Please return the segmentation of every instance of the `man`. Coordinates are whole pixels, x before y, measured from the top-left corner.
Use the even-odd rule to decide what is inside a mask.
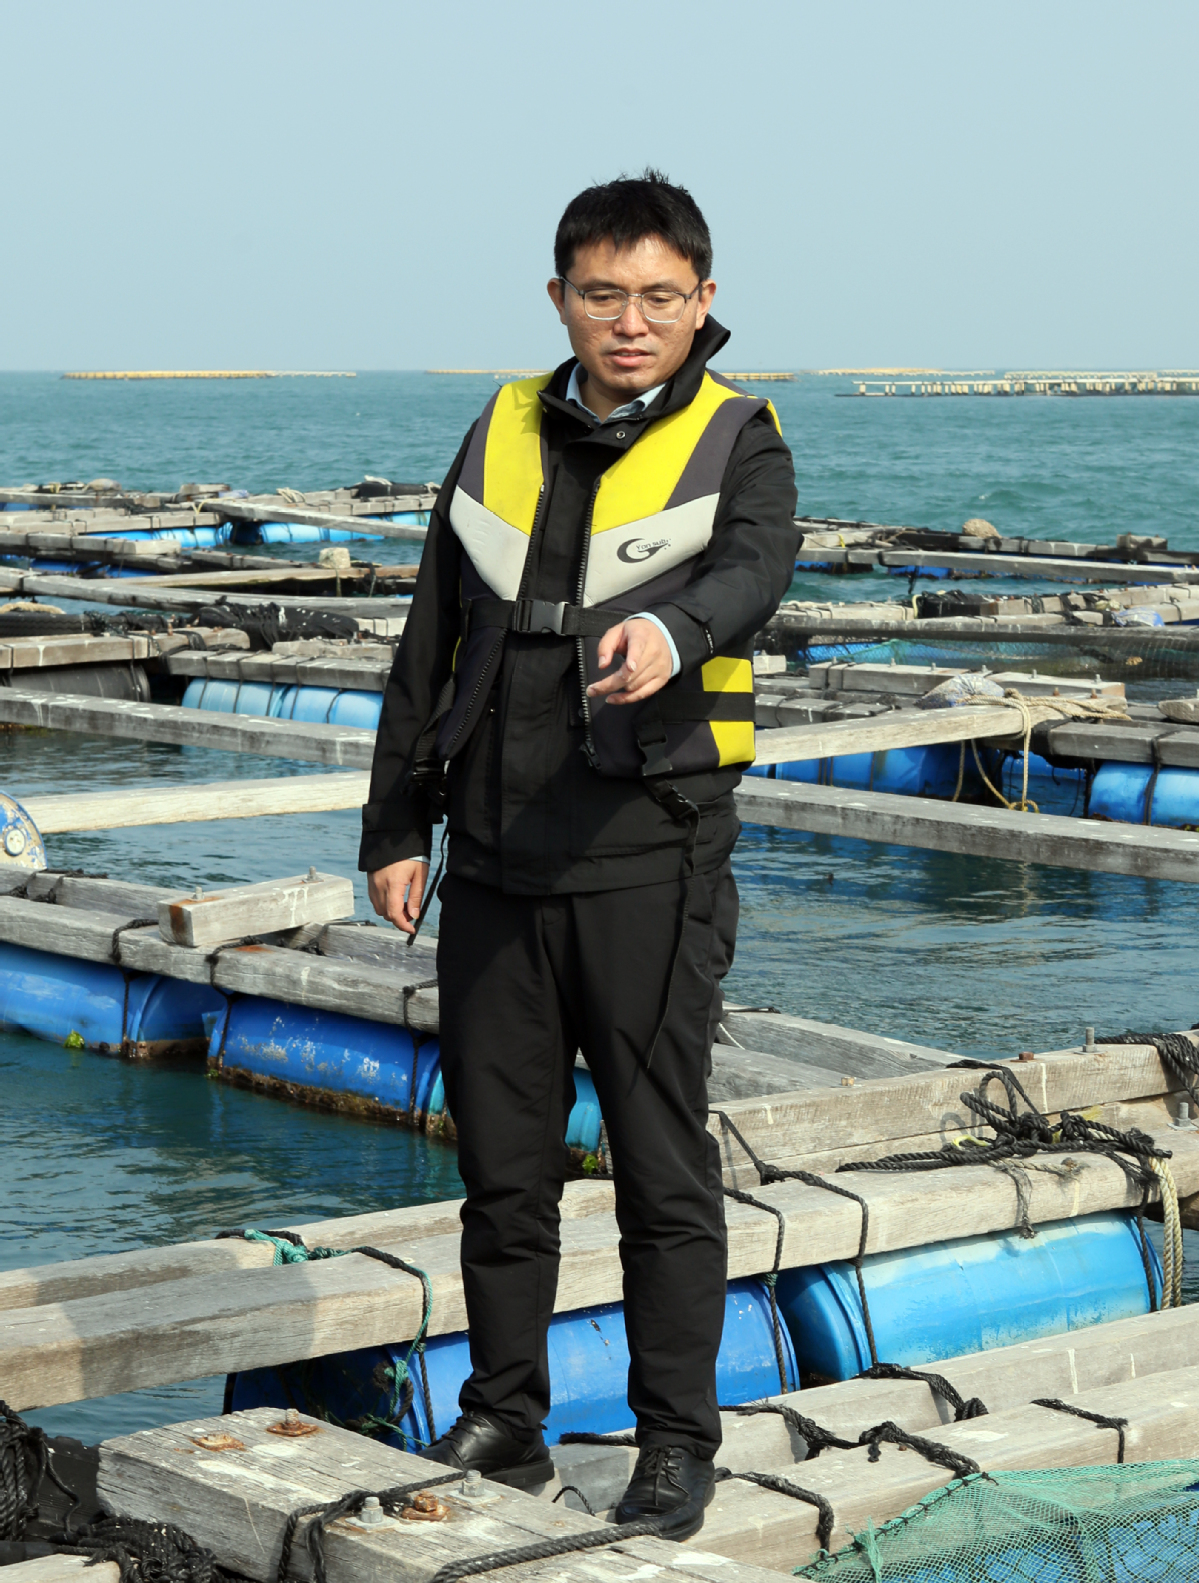
[[[737,898],[729,860],[739,830],[732,793],[753,753],[752,640],[790,585],[797,545],[793,467],[771,409],[704,369],[729,336],[713,319],[710,233],[691,195],[652,171],[583,191],[559,223],[550,293],[575,355],[549,376],[502,386],[466,438],[433,512],[412,608],[384,699],[360,858],[375,910],[411,935],[424,899],[434,821],[445,803],[449,843],[438,947],[442,1069],[466,1191],[461,1254],[473,1369],[460,1394],[461,1418],[425,1455],[527,1488],[553,1473],[540,1426],[550,1407],[546,1334],[556,1294],[566,1121],[574,1100],[573,1063],[581,1048],[600,1099],[611,1151],[630,1354],[629,1397],[641,1453],[616,1518],[662,1517],[664,1533],[682,1539],[702,1526],[720,1434],[714,1373],[725,1304],[726,1263],[720,1157],[706,1126],[711,1043],[735,941]]]

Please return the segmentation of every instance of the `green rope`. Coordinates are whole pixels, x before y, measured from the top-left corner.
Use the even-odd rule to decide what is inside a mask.
[[[245,1227],[240,1234],[246,1241],[274,1245],[273,1266],[303,1263],[316,1260],[338,1257],[356,1249],[336,1249],[329,1247],[309,1248],[302,1243],[295,1243],[271,1233]]]
[[[254,1228],[242,1228],[239,1232],[221,1233],[222,1236],[239,1236],[247,1241],[274,1246],[273,1265],[277,1267],[339,1257],[349,1253],[360,1253],[419,1277],[423,1300],[420,1324],[402,1359],[398,1359],[386,1372],[390,1380],[390,1396],[386,1417],[367,1412],[357,1423],[358,1432],[373,1438],[380,1433],[397,1435],[405,1448],[429,1444],[404,1431],[400,1421],[410,1407],[418,1385],[412,1371],[412,1357],[417,1356],[431,1440],[435,1435],[432,1402],[424,1362],[425,1338],[432,1315],[433,1299],[430,1278],[425,1271],[398,1258],[366,1245],[352,1248],[308,1247],[301,1240]],[[315,1415],[332,1422],[331,1414],[323,1407]]]

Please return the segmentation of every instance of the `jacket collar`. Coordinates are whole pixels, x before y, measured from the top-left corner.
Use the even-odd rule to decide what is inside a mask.
[[[730,338],[730,332],[709,315],[704,325],[696,334],[686,361],[666,384],[665,388],[646,411],[636,421],[666,416],[690,404],[698,392],[708,361],[722,349]],[[564,400],[571,373],[578,360],[572,357],[558,367],[539,395],[544,408],[563,413],[591,427],[598,426],[576,406]]]

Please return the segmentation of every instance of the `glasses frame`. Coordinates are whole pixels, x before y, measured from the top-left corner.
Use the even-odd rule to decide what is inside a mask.
[[[611,318],[590,313],[587,307],[586,298],[588,291],[579,288],[565,276],[556,277],[563,285],[568,286],[580,297],[585,315],[594,322],[615,323],[621,318],[631,302],[636,301],[638,305],[638,310],[647,324],[668,325],[680,323],[685,313],[687,304],[702,288],[702,281],[690,293],[680,294],[683,298],[683,305],[677,319],[665,320],[651,318],[645,310],[644,299],[646,292],[632,293],[618,291],[625,300],[620,312]],[[590,288],[590,289],[619,291],[619,288]]]

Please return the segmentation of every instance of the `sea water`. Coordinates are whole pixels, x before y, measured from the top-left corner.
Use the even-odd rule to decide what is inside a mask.
[[[734,857],[743,911],[729,998],[987,1058],[1078,1044],[1085,1024],[1105,1033],[1181,1028],[1195,1021],[1193,899],[1190,886],[747,827]],[[312,1111],[208,1081],[197,1067],[140,1066],[0,1033],[0,1267],[9,1268],[211,1235],[221,1227],[284,1224],[459,1195],[453,1150],[390,1126]],[[1118,532],[1163,533],[1176,548],[1199,548],[1199,400],[1153,397],[842,399],[850,384],[812,378],[754,388],[774,401],[796,458],[801,513],[950,529],[983,515],[1006,535],[1112,542]],[[366,472],[406,482],[439,481],[495,381],[408,373],[325,380],[111,383],[63,381],[47,374],[0,375],[0,485],[111,476],[128,488],[173,489],[185,481],[222,482],[256,491],[352,484]],[[358,916],[370,915],[356,861],[359,818],[353,811],[50,836],[50,863],[175,887],[240,883],[318,868],[354,875]],[[0,787],[16,795],[322,772],[313,766],[214,751],[54,733],[0,732]],[[31,1414],[37,1422],[91,1439],[220,1410],[221,1381],[204,1380]],[[903,590],[892,577],[802,575],[793,597],[887,598]],[[1005,579],[985,587],[1039,591],[1052,585]],[[1199,1260],[1199,1237],[1187,1233],[1188,1254]]]

